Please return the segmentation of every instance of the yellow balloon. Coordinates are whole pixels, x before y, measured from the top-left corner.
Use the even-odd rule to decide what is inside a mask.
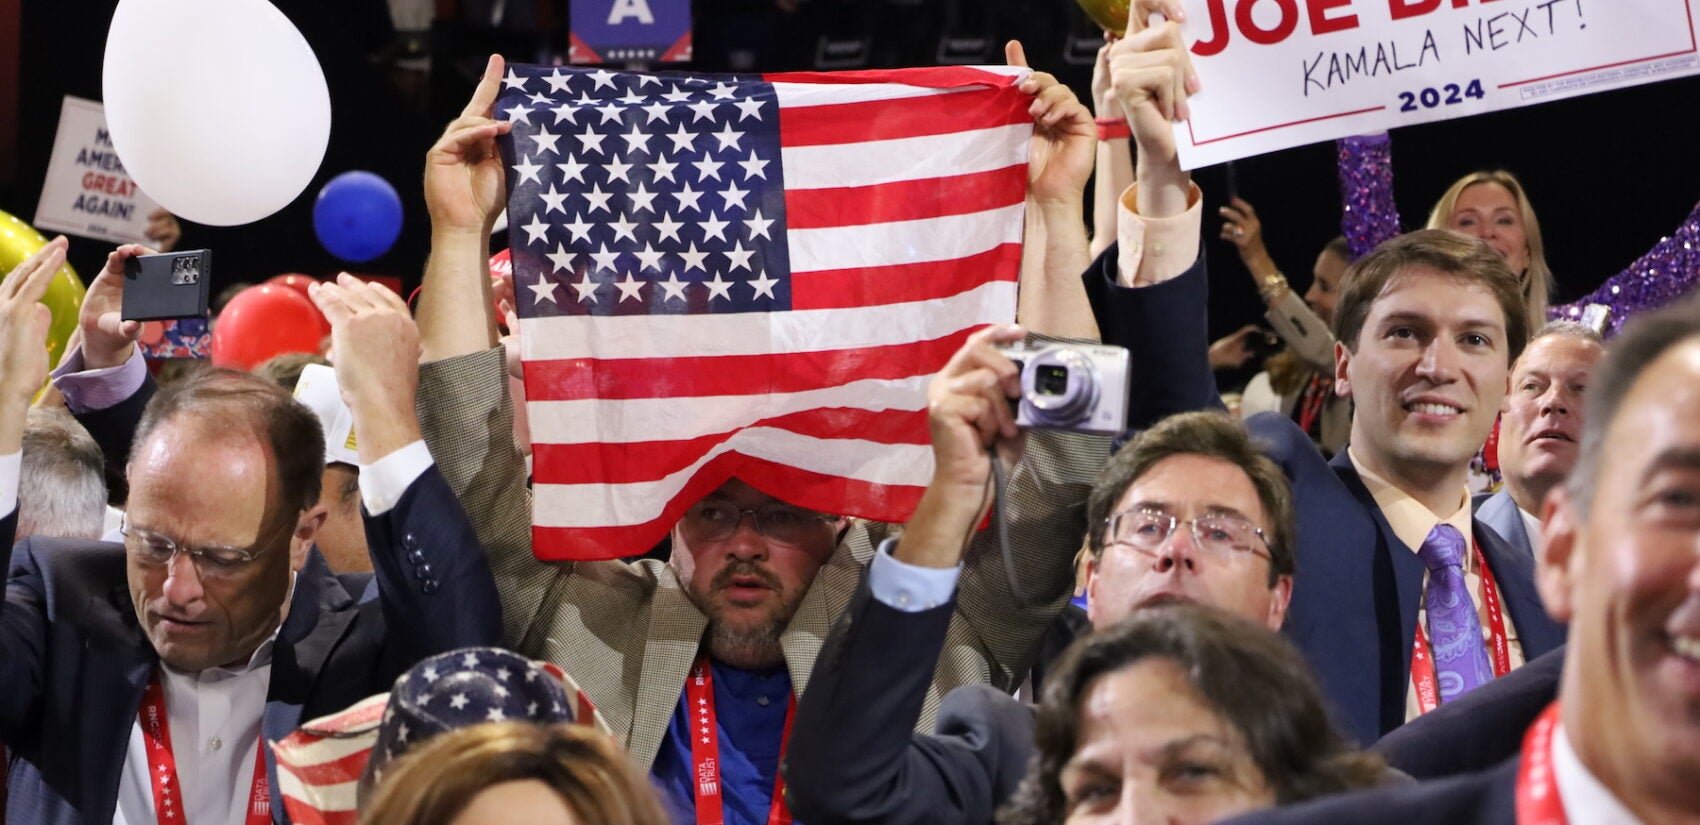
[[[87,289],[70,264],[66,262],[55,275],[42,301],[51,311],[51,320],[48,338],[49,364],[57,364],[69,339],[77,327],[79,310]],[[46,245],[48,239],[30,225],[7,213],[0,211],[0,276],[7,275],[31,255]]]
[[[1077,0],[1078,4],[1099,27],[1119,37],[1124,35],[1128,23],[1129,11],[1129,0]]]

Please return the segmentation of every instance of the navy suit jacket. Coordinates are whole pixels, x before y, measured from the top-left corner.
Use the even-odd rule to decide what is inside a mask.
[[[897,610],[872,597],[864,582],[825,642],[798,707],[784,765],[788,802],[798,821],[816,825],[977,825],[992,823],[994,810],[1006,801],[1024,775],[1033,747],[1034,709],[987,685],[967,685],[951,691],[941,702],[934,736],[914,733],[954,609],[954,602],[914,613]]]
[[[16,513],[0,522],[0,539],[9,553],[6,595],[0,606],[0,735],[12,757],[6,820],[17,823],[108,823],[113,818],[129,738],[144,688],[159,659],[137,621],[127,585],[124,548],[119,544],[83,540],[29,539],[14,545]],[[289,613],[277,637],[261,731],[267,740],[280,740],[304,721],[339,710],[390,687],[399,675],[420,658],[461,647],[498,645],[502,640],[501,609],[492,576],[465,514],[439,471],[432,467],[414,482],[396,505],[382,516],[365,518],[375,574],[337,576],[315,548],[298,575]],[[79,417],[121,463],[142,404],[134,398],[96,416]],[[285,822],[274,760],[267,750],[275,822]]]
[[[1292,421],[1272,412],[1250,417],[1246,428],[1284,472],[1292,487],[1297,519],[1296,577],[1285,630],[1310,662],[1344,732],[1366,747],[1403,722],[1424,569],[1415,552],[1396,537],[1343,450],[1328,462]],[[1207,281],[1203,256],[1186,274],[1154,286],[1128,289],[1115,284],[1117,246],[1112,245],[1083,277],[1106,343],[1127,347],[1136,366],[1130,388],[1130,428],[1140,430],[1177,411],[1222,408],[1207,357]],[[1474,533],[1529,661],[1563,643],[1565,630],[1547,616],[1535,590],[1532,559],[1477,522]]]
[[[1566,648],[1561,646],[1511,673],[1450,702],[1387,734],[1372,749],[1385,757],[1392,766],[1420,780],[1453,776],[1487,769],[1518,753],[1525,734],[1543,710],[1557,698]]]
[[[1246,815],[1226,821],[1221,825],[1340,825],[1396,823],[1410,825],[1515,825],[1515,785],[1520,759],[1514,758],[1487,771],[1431,782],[1369,790],[1329,797],[1305,803]]]

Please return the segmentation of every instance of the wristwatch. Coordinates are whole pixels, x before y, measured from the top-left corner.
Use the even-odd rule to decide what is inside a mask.
[[[1290,288],[1288,281],[1281,272],[1276,271],[1262,277],[1259,293],[1266,303],[1273,303],[1284,295]]]

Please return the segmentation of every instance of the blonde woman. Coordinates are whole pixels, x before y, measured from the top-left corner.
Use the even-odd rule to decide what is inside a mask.
[[[1546,322],[1553,276],[1544,256],[1544,248],[1538,220],[1522,185],[1512,173],[1502,170],[1473,172],[1455,181],[1438,200],[1428,218],[1427,228],[1445,228],[1480,238],[1505,260],[1521,281],[1529,318],[1528,330],[1540,329]]]
[[[390,765],[361,818],[362,825],[665,825],[667,820],[648,782],[611,737],[587,726],[571,724],[541,725],[528,722],[504,722],[478,725],[444,733]]]

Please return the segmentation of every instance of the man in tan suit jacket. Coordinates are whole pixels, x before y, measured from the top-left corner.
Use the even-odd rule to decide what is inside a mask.
[[[420,414],[427,442],[479,534],[497,580],[509,643],[526,655],[555,662],[573,673],[641,767],[653,767],[694,662],[705,648],[719,660],[728,657],[708,615],[731,615],[704,572],[693,590],[690,542],[683,526],[674,529],[674,562],[543,562],[532,556],[526,468],[515,445],[508,371],[488,308],[492,305],[487,265],[489,227],[505,201],[502,164],[494,140],[509,127],[489,118],[503,69],[494,59],[472,101],[428,155],[425,188],[433,223],[433,249],[418,310],[427,363],[421,367]],[[1034,432],[1010,477],[1005,501],[1015,570],[1006,570],[993,530],[975,537],[960,580],[957,612],[920,727],[930,728],[938,697],[958,685],[987,682],[1011,691],[1023,676],[1045,628],[1066,602],[1073,580],[1071,560],[1084,537],[1084,501],[1108,454],[1108,438]],[[773,588],[784,602],[768,613],[781,622],[774,665],[782,659],[796,692],[804,690],[823,640],[861,582],[863,570],[893,526],[836,519],[817,569],[799,572],[800,587]],[[1079,233],[1080,259],[1048,254],[1045,270],[1060,273],[1055,286],[1022,284],[1024,322],[1029,305],[1091,323],[1077,275],[1086,260],[1078,191],[1070,215],[1058,220],[1051,241],[1063,247],[1067,231]],[[1041,98],[1069,111],[1071,131],[1054,130],[1051,163],[1065,155],[1090,171],[1093,124],[1073,96],[1045,76]],[[759,518],[745,531],[740,512],[731,533],[742,542],[767,541]],[[749,497],[776,501],[734,480],[738,508],[752,508]],[[1045,331],[1088,337],[1094,330],[1031,322]],[[1012,577],[1028,602],[1015,598]]]

